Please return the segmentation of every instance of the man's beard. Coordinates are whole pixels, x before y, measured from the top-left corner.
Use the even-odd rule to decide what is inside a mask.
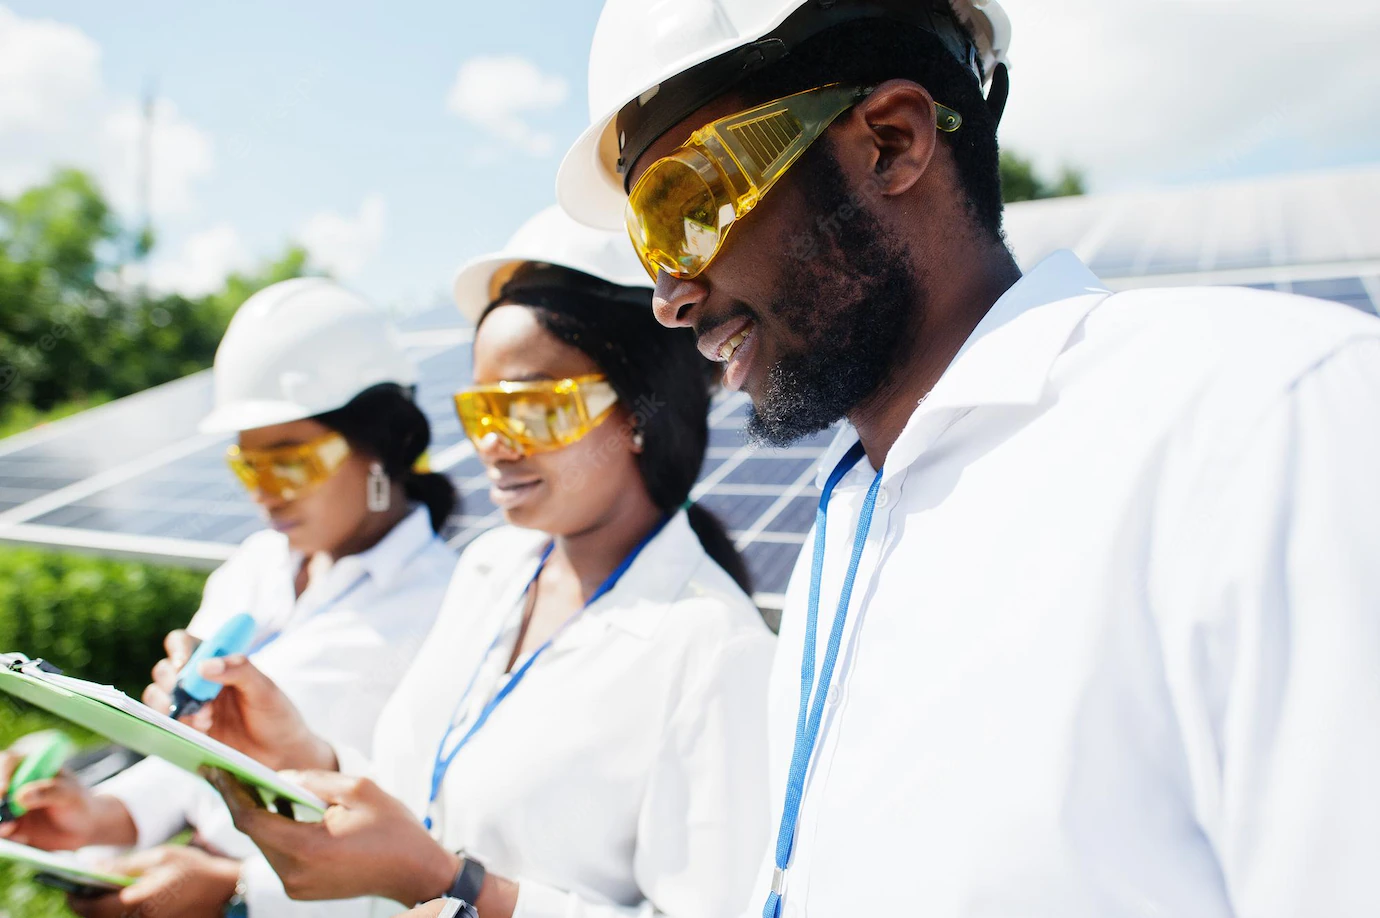
[[[780,295],[768,309],[782,325],[799,331],[804,347],[781,358],[769,369],[764,389],[754,402],[747,423],[747,435],[754,441],[780,447],[832,425],[885,383],[893,371],[903,347],[910,342],[923,310],[924,290],[899,243],[887,237],[865,198],[852,193],[828,143],[820,143],[795,165],[814,215],[823,221],[807,228],[796,238]]]

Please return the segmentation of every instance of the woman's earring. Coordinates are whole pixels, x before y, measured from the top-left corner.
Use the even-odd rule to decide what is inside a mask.
[[[371,464],[367,484],[367,505],[369,510],[375,512],[382,512],[388,510],[391,505],[391,483],[381,464],[376,461]]]
[[[644,433],[640,430],[635,430],[632,435],[632,443],[635,449],[640,452],[643,449],[645,441]]]

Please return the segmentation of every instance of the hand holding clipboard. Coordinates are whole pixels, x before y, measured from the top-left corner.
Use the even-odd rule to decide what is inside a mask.
[[[274,769],[145,705],[108,686],[102,686],[43,670],[37,663],[19,655],[0,655],[0,689],[142,754],[158,757],[194,774],[204,767],[216,768],[235,776],[276,811],[303,821],[318,821],[325,812],[325,803],[301,787],[278,776]]]
[[[168,711],[176,701],[184,723],[274,769],[329,769],[335,766],[335,755],[330,746],[311,732],[293,703],[241,653],[218,653],[232,642],[222,639],[225,627],[210,641],[198,645],[193,637],[181,631],[171,633],[164,643],[169,656],[154,667],[155,682],[144,689],[144,703],[155,710]],[[196,703],[189,706],[184,699],[190,696]]]

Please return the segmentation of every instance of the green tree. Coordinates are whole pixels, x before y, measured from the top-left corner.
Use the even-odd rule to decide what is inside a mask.
[[[95,279],[102,267],[96,251],[113,244],[120,232],[102,196],[87,176],[72,170],[62,170],[46,185],[27,190],[12,201],[0,201],[0,385],[7,399],[47,409],[67,394],[87,391],[91,369],[82,367],[81,350],[74,339],[95,330],[88,319],[110,312]]]
[[[1030,160],[1012,152],[1002,151],[1000,158],[1000,167],[1003,201],[1009,203],[1054,197],[1080,195],[1085,193],[1084,177],[1081,171],[1065,166],[1055,180],[1047,180],[1041,177]]]
[[[223,289],[204,297],[191,298],[173,294],[149,294],[119,281],[123,253],[146,251],[154,243],[150,234],[128,232],[113,215],[100,190],[88,176],[75,170],[59,170],[48,183],[29,189],[10,201],[0,200],[0,429],[14,428],[14,422],[130,394],[208,367],[229,319],[242,302],[263,286],[309,272],[305,250],[295,246],[260,268],[228,277]]]

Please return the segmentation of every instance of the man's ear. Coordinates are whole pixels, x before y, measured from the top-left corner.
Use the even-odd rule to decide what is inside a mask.
[[[872,193],[881,196],[902,195],[918,182],[930,165],[937,141],[935,102],[924,88],[913,82],[897,79],[884,82],[850,112],[833,139],[835,153],[847,173],[869,175]]]

